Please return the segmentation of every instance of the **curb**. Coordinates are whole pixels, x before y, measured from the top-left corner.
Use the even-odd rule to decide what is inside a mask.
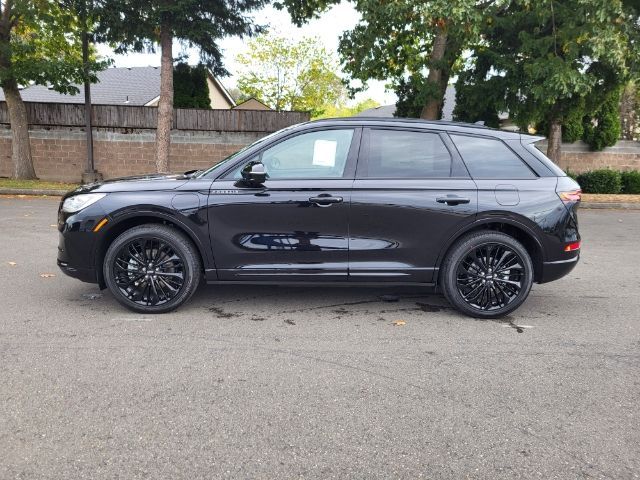
[[[580,208],[593,209],[604,209],[627,210],[640,210],[640,203],[613,202],[581,202]]]
[[[19,195],[42,196],[61,196],[68,192],[65,190],[43,189],[18,189],[4,188],[0,188],[0,195]]]

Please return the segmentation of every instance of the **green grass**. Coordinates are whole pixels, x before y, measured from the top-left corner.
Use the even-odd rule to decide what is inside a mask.
[[[62,183],[39,180],[21,180],[6,178],[0,178],[0,188],[21,189],[35,189],[58,190],[62,190],[67,191],[76,188],[78,184]]]

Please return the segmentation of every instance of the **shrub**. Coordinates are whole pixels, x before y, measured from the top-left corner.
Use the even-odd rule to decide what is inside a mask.
[[[640,171],[627,171],[621,173],[622,188],[622,192],[626,194],[640,194]]]
[[[571,178],[572,179],[577,181],[579,174],[575,173],[576,172],[571,171],[567,168],[565,172],[567,176]]]
[[[619,172],[611,170],[595,170],[578,175],[577,180],[581,187],[584,193],[605,194],[617,194],[621,192],[622,186],[621,174]]]
[[[607,99],[596,113],[593,119],[586,117],[585,119],[583,140],[595,151],[601,151],[606,147],[615,145],[620,137],[621,131],[620,116],[619,112],[620,92],[616,91],[609,95]]]

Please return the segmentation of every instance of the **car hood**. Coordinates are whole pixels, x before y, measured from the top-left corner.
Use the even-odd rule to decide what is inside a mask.
[[[172,190],[181,186],[189,180],[189,177],[183,174],[149,174],[111,179],[84,185],[68,193],[73,194],[94,192],[99,193],[142,191]]]

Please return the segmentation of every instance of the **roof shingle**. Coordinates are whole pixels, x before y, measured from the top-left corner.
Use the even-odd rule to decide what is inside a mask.
[[[99,105],[123,105],[144,106],[160,95],[160,67],[132,67],[130,68],[109,68],[97,74],[99,81],[91,86],[91,96],[92,104]],[[22,99],[27,102],[84,103],[84,89],[82,85],[75,85],[81,91],[75,95],[61,94],[45,86],[33,85],[21,90]],[[5,100],[4,93],[0,88],[0,102]]]

